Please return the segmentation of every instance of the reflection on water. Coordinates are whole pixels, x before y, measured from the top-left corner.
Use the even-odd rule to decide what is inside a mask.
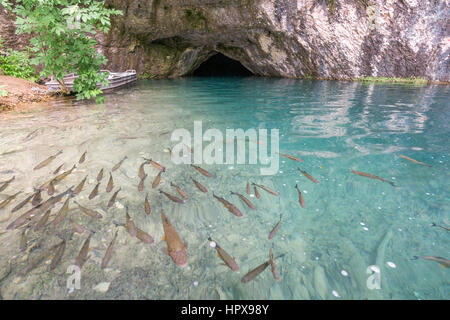
[[[19,191],[24,192],[0,211],[0,294],[4,299],[84,299],[88,298],[143,299],[449,299],[448,271],[432,260],[411,260],[413,256],[450,256],[447,231],[431,223],[449,227],[448,124],[450,119],[447,86],[412,87],[408,86],[280,79],[236,78],[188,79],[144,81],[107,95],[103,105],[65,100],[54,102],[35,111],[0,115],[0,183],[15,176],[15,180],[0,193],[0,202]],[[301,163],[281,157],[279,173],[274,176],[259,176],[259,165],[201,165],[216,177],[204,177],[187,165],[175,165],[170,161],[171,132],[179,127],[192,131],[195,120],[202,120],[204,133],[208,128],[225,129],[275,128],[280,130],[280,152],[304,159]],[[75,200],[82,205],[97,211],[104,217],[98,220],[83,214],[71,199],[68,215],[56,229],[50,225],[36,232],[27,228],[5,230],[12,221],[31,208],[31,203],[14,213],[10,210],[54,176],[54,170],[63,164],[60,174],[75,165],[75,171],[57,184],[55,194],[77,185],[87,175],[86,185]],[[162,250],[166,246],[160,214],[162,207],[187,246],[189,265],[180,269]],[[72,233],[71,220],[95,232],[90,241],[90,258],[81,269],[81,288],[68,293],[66,269],[73,264],[88,234]],[[282,281],[276,282],[269,268],[248,284],[241,283],[242,276],[268,259],[272,246],[275,256],[285,254],[277,262]],[[22,277],[18,274],[62,238],[68,242],[60,264],[52,271],[48,270],[53,253]],[[279,192],[279,198],[260,189],[261,199],[249,195],[257,210],[250,209],[229,191],[245,194],[247,181],[259,183]],[[153,189],[151,184],[159,171],[147,164],[143,192],[138,192],[138,171],[144,157],[151,158],[167,167],[158,187]],[[154,244],[145,244],[117,224],[125,223],[125,205],[136,226],[154,237]],[[223,265],[209,244],[208,235],[237,260],[240,272],[236,273]],[[159,190],[178,195],[171,182],[180,186],[189,196],[185,204],[172,203]],[[369,290],[367,269],[375,264],[381,272],[381,288]],[[236,205],[245,216],[237,218],[212,197],[213,192]],[[118,234],[114,252],[107,268],[102,270],[99,265],[116,230]],[[352,174],[351,170],[367,172],[394,182],[396,186]],[[127,155],[127,160],[113,174],[114,188],[106,193],[110,170]],[[97,184],[97,173],[104,168],[98,196],[90,200],[88,196]],[[47,167],[33,171],[36,164],[63,149]],[[268,235],[282,213],[279,232],[271,241]],[[399,158],[399,153],[429,164],[430,168]],[[320,182],[316,185],[300,173],[296,167],[306,171]],[[53,221],[64,201],[60,201],[51,211],[49,222]],[[206,187],[209,193],[200,192],[192,182],[191,176]],[[107,209],[108,200],[119,188],[116,204]],[[305,208],[299,206],[296,184],[303,193]],[[143,211],[146,194],[152,207],[149,216]],[[86,151],[86,160],[79,165],[78,159]],[[50,196],[41,192],[44,201]]]

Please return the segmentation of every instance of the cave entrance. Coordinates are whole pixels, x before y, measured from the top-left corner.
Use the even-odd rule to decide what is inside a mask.
[[[206,77],[246,77],[251,76],[254,74],[246,68],[238,61],[230,58],[220,53],[216,53],[208,59],[201,64],[198,68],[191,73],[191,76]]]

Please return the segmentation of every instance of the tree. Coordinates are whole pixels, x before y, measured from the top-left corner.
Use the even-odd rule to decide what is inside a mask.
[[[97,87],[97,83],[107,84],[107,73],[100,73],[100,69],[107,61],[103,55],[95,50],[96,41],[93,36],[99,31],[107,33],[110,28],[110,16],[123,13],[119,10],[106,7],[104,1],[92,0],[15,0],[13,5],[6,0],[0,0],[0,4],[13,12],[16,16],[17,33],[33,34],[30,41],[31,51],[35,54],[32,60],[35,65],[44,65],[40,75],[45,77],[52,76],[59,82],[63,90],[67,92],[63,80],[64,74],[75,72],[80,76],[74,82],[74,91],[76,91],[77,99],[89,99],[93,97],[101,98],[102,91]]]

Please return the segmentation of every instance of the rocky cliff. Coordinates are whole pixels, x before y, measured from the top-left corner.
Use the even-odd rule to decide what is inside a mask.
[[[449,0],[423,0],[107,0],[107,3],[123,11],[125,15],[113,18],[113,26],[109,35],[98,35],[101,50],[109,60],[108,68],[118,70],[134,68],[139,72],[158,77],[176,77],[189,74],[212,55],[218,52],[238,61],[256,75],[280,77],[312,77],[332,79],[348,79],[369,76],[398,77],[423,77],[431,80],[450,81],[449,62],[450,43],[449,28]]]

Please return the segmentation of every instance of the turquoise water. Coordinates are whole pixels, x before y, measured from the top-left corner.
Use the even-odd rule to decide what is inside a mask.
[[[190,78],[171,80],[140,81],[134,86],[106,95],[105,103],[98,105],[70,100],[58,100],[30,111],[0,114],[0,182],[17,177],[0,195],[0,201],[19,191],[23,191],[16,200],[0,211],[0,293],[3,299],[449,299],[449,271],[433,261],[412,260],[413,256],[431,256],[450,257],[448,231],[430,224],[449,227],[449,129],[450,111],[448,86],[413,86],[346,82],[250,78]],[[12,215],[10,210],[53,176],[53,171],[64,162],[63,171],[77,164],[77,169],[57,186],[58,193],[88,177],[85,188],[74,200],[103,214],[100,222],[82,214],[71,200],[69,217],[94,231],[90,244],[91,257],[81,269],[81,287],[70,292],[67,287],[67,268],[72,265],[88,234],[74,233],[69,239],[61,262],[55,270],[49,271],[50,256],[24,276],[17,275],[35,257],[72,230],[68,217],[55,230],[49,226],[38,232],[27,232],[29,250],[19,251],[22,229],[6,230],[6,226],[31,207],[31,203]],[[203,176],[187,165],[173,164],[168,148],[177,144],[170,140],[173,129],[184,128],[193,133],[194,121],[202,121],[204,131],[214,127],[225,134],[226,129],[279,129],[279,151],[302,159],[301,163],[280,156],[278,174],[260,176],[260,164],[203,164],[199,165],[216,176],[212,179]],[[161,207],[187,245],[189,266],[180,268],[161,250],[164,246]],[[101,270],[100,263],[116,229],[112,221],[125,222],[125,205],[136,225],[156,239],[153,245],[144,244],[119,227],[115,251],[107,269]],[[240,279],[249,271],[268,260],[270,247],[276,256],[285,254],[276,260],[281,276],[281,282],[276,282],[269,267],[255,279],[245,284]],[[143,157],[153,158],[167,168],[158,187],[152,190],[152,181],[159,171],[148,165],[144,169],[148,175],[142,192],[138,191],[138,170]],[[240,269],[239,274],[224,266],[207,239],[209,235],[236,260]],[[128,159],[113,173],[114,191],[121,187],[116,204],[108,209],[106,205],[113,192],[105,193],[110,169],[126,155]],[[170,182],[180,185],[191,198],[184,204],[174,203],[159,194],[158,189],[177,195]],[[278,198],[260,189],[261,199],[246,194],[246,181],[259,183],[279,192]],[[211,196],[213,192],[226,198],[243,211],[242,219],[232,215]],[[380,289],[369,289],[367,268],[374,265],[381,271]],[[105,173],[97,197],[89,201],[88,196],[96,184],[96,175],[102,167]],[[352,174],[351,170],[366,172],[394,182],[396,186]],[[50,165],[34,171],[33,166],[60,150],[64,151]],[[253,211],[229,191],[245,194],[257,208]],[[191,175],[208,189],[208,194],[201,193],[190,180]],[[281,215],[279,233],[270,241],[268,235]],[[144,213],[143,204],[147,192],[152,208],[150,216]],[[427,167],[399,158],[399,153],[433,166]],[[305,208],[299,206],[296,183],[303,192]],[[316,185],[300,173],[298,166],[320,182]],[[86,162],[78,164],[79,157],[87,149]],[[51,211],[56,215],[63,201]]]

